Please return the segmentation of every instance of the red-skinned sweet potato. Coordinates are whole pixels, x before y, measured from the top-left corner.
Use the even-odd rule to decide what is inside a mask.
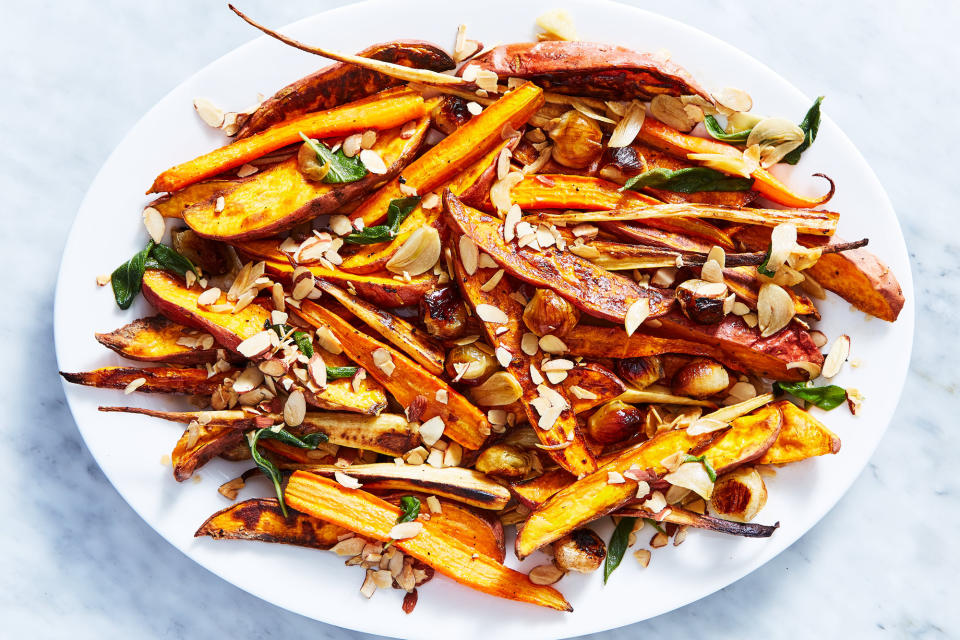
[[[461,76],[467,67],[475,65],[482,69],[496,72],[500,78],[516,77],[531,80],[546,90],[563,94],[594,97],[606,100],[652,99],[656,95],[664,94],[673,96],[697,94],[711,101],[710,95],[684,69],[662,57],[608,44],[574,41],[545,41],[534,43],[519,43],[498,46],[470,61],[459,70]]]
[[[208,377],[207,369],[157,367],[151,368],[104,367],[89,372],[73,373],[59,372],[68,382],[101,388],[124,389],[132,382],[141,378],[146,381],[135,390],[147,393],[171,393],[191,395],[210,395],[222,384],[227,377],[236,378],[240,371],[233,369]]]
[[[760,464],[786,464],[817,456],[838,453],[841,445],[840,438],[809,413],[788,401],[784,400],[776,404],[783,416],[783,425],[776,441],[756,462]]]
[[[139,319],[112,332],[95,334],[96,340],[125,358],[139,361],[175,364],[196,364],[216,361],[219,347],[215,344],[206,349],[200,343],[205,334],[175,323],[160,315]],[[178,342],[195,341],[198,343],[188,346]]]

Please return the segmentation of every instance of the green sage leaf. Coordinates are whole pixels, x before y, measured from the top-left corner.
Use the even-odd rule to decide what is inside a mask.
[[[652,169],[629,179],[620,190],[630,189],[636,191],[646,187],[681,193],[692,193],[708,191],[748,191],[752,188],[753,180],[749,178],[730,176],[716,170],[705,167],[692,167],[674,171],[663,168]]]
[[[734,133],[726,133],[716,120],[714,116],[707,114],[704,118],[704,125],[709,135],[715,139],[730,143],[745,143],[753,129],[748,129]]]
[[[403,496],[400,500],[400,507],[402,511],[401,515],[397,518],[397,524],[413,521],[419,516],[421,508],[421,502],[417,497],[411,496]]]
[[[312,358],[314,354],[314,351],[311,340],[307,333],[300,331],[295,331],[292,336],[294,341],[297,345],[299,350],[308,358]]]
[[[353,377],[357,372],[359,367],[351,366],[346,366],[336,367],[326,366],[327,378],[328,381],[342,378],[348,378]]]
[[[331,166],[321,182],[333,184],[338,184],[354,182],[363,178],[369,173],[357,155],[351,158],[345,155],[341,148],[334,152],[323,143],[309,138],[301,132],[300,136],[311,148],[317,155],[318,161],[322,166],[329,162]]]
[[[111,284],[117,306],[124,310],[129,308],[141,289],[143,277],[151,251],[154,247],[154,243],[151,239],[144,249],[137,253],[132,258],[115,269],[111,276]]]
[[[682,461],[683,463],[694,462],[701,462],[711,482],[716,482],[717,476],[716,472],[709,461],[706,459],[705,454],[699,456],[695,456],[688,454]]]
[[[418,196],[411,196],[403,198],[391,200],[388,206],[387,215],[387,224],[368,227],[343,237],[343,241],[354,244],[373,244],[390,241],[395,237],[402,223],[416,207],[422,199]]]
[[[181,277],[185,277],[187,272],[191,271],[197,276],[197,270],[194,264],[187,258],[170,247],[163,244],[156,244],[150,254],[150,258],[158,264],[160,269],[175,273]]]
[[[656,531],[665,535],[666,535],[665,529],[655,520],[651,518],[644,518],[644,522],[651,525]]]
[[[814,102],[799,125],[799,126],[805,133],[804,140],[801,145],[786,155],[781,162],[793,165],[797,164],[803,152],[812,145],[817,136],[821,120],[821,110],[820,106],[825,96],[819,96]]]
[[[310,450],[316,449],[319,443],[328,441],[328,436],[322,432],[315,432],[300,438],[290,433],[283,428],[275,431],[271,428],[264,428],[252,431],[247,435],[251,456],[257,466],[272,483],[284,516],[288,516],[282,489],[282,474],[278,467],[270,460],[262,455],[257,446],[261,439],[274,439],[289,445]]]
[[[603,580],[605,585],[612,572],[619,566],[628,547],[629,535],[632,531],[636,519],[632,517],[623,517],[617,525],[612,535],[609,543],[607,547],[607,552],[604,565]]]
[[[836,385],[830,385],[818,387],[813,386],[811,382],[803,382],[793,383],[775,382],[773,388],[787,393],[825,410],[832,410],[847,400],[847,394],[845,389]]]

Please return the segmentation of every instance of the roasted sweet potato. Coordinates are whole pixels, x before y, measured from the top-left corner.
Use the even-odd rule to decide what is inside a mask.
[[[361,246],[360,251],[345,259],[340,266],[342,270],[354,273],[369,273],[382,269],[404,243],[413,231],[422,226],[433,226],[439,229],[441,225],[441,213],[439,207],[427,212],[419,204],[402,223],[395,238],[384,245]],[[496,175],[496,162],[503,149],[511,145],[517,138],[510,138],[495,147],[488,153],[443,186],[457,195],[477,189],[488,191]]]
[[[503,142],[502,134],[506,126],[516,130],[521,129],[528,119],[543,103],[542,89],[534,85],[527,83],[509,92],[463,126],[426,152],[403,170],[402,177],[405,185],[414,189],[422,195],[434,190],[474,163]],[[394,179],[369,198],[350,215],[352,219],[362,218],[367,227],[376,224],[385,218],[389,201],[403,196],[399,179]]]
[[[535,478],[509,484],[511,491],[518,500],[526,507],[532,509],[537,508],[548,500],[553,495],[572,484],[577,478],[564,469],[552,469]]]
[[[783,425],[776,441],[756,462],[760,464],[784,464],[798,461],[817,456],[838,453],[841,445],[840,438],[809,413],[788,401],[784,400],[776,404],[783,416]]]
[[[599,226],[610,233],[644,245],[693,252],[706,253],[715,245],[728,250],[733,250],[734,246],[733,242],[726,233],[718,229],[708,238],[699,233],[692,233],[663,228],[655,228],[648,225],[634,225],[622,222],[602,222]],[[704,221],[693,220],[690,222],[699,223],[697,228],[702,229],[706,226],[712,226]]]
[[[405,89],[391,89],[376,96],[331,109],[305,115],[215,150],[169,169],[158,176],[147,193],[173,192],[242,165],[288,145],[302,142],[301,135],[321,139],[341,136],[368,129],[385,130],[400,126],[409,121],[424,117],[428,111],[421,95]]]
[[[750,266],[741,266],[724,269],[724,280],[730,291],[736,294],[738,299],[752,309],[756,309],[761,283],[757,275],[756,267]],[[819,320],[820,315],[814,303],[807,296],[795,293],[791,288],[784,288],[793,300],[796,315],[810,315]]]
[[[640,141],[685,160],[692,153],[701,153],[720,154],[741,157],[742,153],[739,149],[726,143],[682,133],[666,125],[651,117],[646,117],[638,137]],[[833,196],[834,191],[833,182],[828,193],[818,198],[807,198],[793,192],[765,169],[759,168],[752,173],[754,181],[752,189],[772,201],[785,206],[799,209],[816,207],[825,203]]]
[[[183,219],[195,232],[205,237],[228,241],[269,236],[289,229],[304,221],[339,209],[343,204],[365,196],[385,181],[397,175],[414,156],[420,147],[429,124],[429,117],[418,119],[412,137],[402,138],[400,126],[380,133],[372,149],[381,157],[388,170],[384,175],[369,173],[359,180],[343,184],[329,184],[308,179],[298,167],[298,157],[294,156],[260,172],[247,181],[224,193],[222,207],[216,198],[190,206],[183,213]]]
[[[835,293],[861,311],[890,322],[895,321],[903,307],[905,300],[900,286],[892,271],[868,250],[862,248],[837,253],[823,254],[816,264],[805,272],[826,289]],[[770,230],[761,227],[745,226],[735,231],[735,240],[750,250],[763,251],[769,246]],[[829,238],[801,235],[797,241],[804,246],[821,246],[844,243],[842,239],[835,236]]]
[[[174,364],[196,364],[216,361],[218,348],[216,344],[206,349],[201,344],[204,334],[175,323],[160,315],[139,319],[112,332],[95,334],[97,341],[116,352],[120,355],[133,360]],[[196,343],[188,346],[177,341]]]
[[[237,177],[227,178],[216,178],[195,183],[174,193],[166,194],[152,201],[149,205],[159,211],[166,218],[182,218],[184,210],[193,205],[213,199],[235,188],[241,184],[254,178],[256,174],[242,178]]]
[[[513,77],[527,79],[552,92],[577,96],[586,96],[609,100],[652,99],[655,95],[665,94],[674,96],[696,94],[710,100],[710,96],[692,77],[687,71],[666,59],[649,53],[640,53],[623,47],[599,43],[555,40],[532,43],[519,43],[497,46],[466,64],[459,71],[460,76],[469,67],[474,66],[497,73],[500,78]]]
[[[358,465],[343,468],[333,465],[305,465],[301,464],[283,465],[283,468],[306,471],[328,477],[339,471],[359,480],[367,490],[404,490],[419,491],[444,497],[479,508],[497,511],[505,507],[511,497],[509,491],[480,472],[460,467],[435,468],[429,465],[397,465],[390,462]]]
[[[351,378],[342,378],[328,381],[325,388],[315,392],[304,388],[305,398],[308,405],[332,411],[346,411],[363,414],[369,416],[378,416],[387,406],[387,398],[384,388],[375,380],[368,377],[355,384]],[[327,366],[352,366],[353,364],[349,359],[341,355],[335,355],[324,352],[323,356]],[[293,382],[300,387],[299,379]]]
[[[585,362],[568,371],[567,378],[562,381],[561,385],[565,391],[572,405],[572,409],[575,414],[583,413],[621,395],[626,388],[622,380],[611,371],[605,367],[596,363]],[[575,386],[584,391],[594,394],[596,398],[584,397],[579,397],[570,391]]]
[[[444,435],[469,449],[479,449],[490,432],[490,425],[482,413],[442,380],[430,374],[398,351],[352,327],[340,317],[312,302],[304,301],[301,310],[294,310],[295,314],[310,325],[328,327],[339,340],[346,354],[389,390],[403,407],[409,407],[419,397],[424,405],[420,418],[425,421],[436,416],[440,417],[446,425]],[[395,368],[388,373],[374,363],[374,352],[388,354]],[[435,397],[438,390],[446,390],[448,399],[446,403],[439,402]]]
[[[718,433],[690,436],[683,430],[665,431],[623,453],[591,474],[560,490],[532,513],[516,538],[517,557],[523,558],[542,546],[555,540],[584,524],[618,509],[636,496],[637,482],[627,476],[625,483],[613,484],[608,483],[608,473],[614,471],[623,474],[633,468],[647,471],[655,477],[666,473],[661,461],[674,453],[688,451],[703,454],[718,473],[756,459],[762,455],[774,442],[781,427],[781,415],[777,407],[766,407],[753,414],[736,419],[728,429]]]
[[[347,534],[349,530],[302,513],[291,512],[285,518],[276,499],[253,498],[232,505],[215,513],[206,520],[195,533],[195,537],[209,536],[214,539],[237,539],[289,544],[319,549],[329,549],[337,543],[339,536]]]
[[[327,412],[307,412],[300,426],[289,428],[296,436],[319,432],[326,434],[329,442],[337,445],[372,451],[386,455],[399,456],[416,447],[421,440],[403,416],[392,414],[381,414],[377,416],[366,416],[331,411]],[[238,410],[169,412],[129,407],[100,407],[100,411],[134,413],[184,423],[203,418],[211,425],[229,427],[243,431],[254,428],[261,424],[278,424],[283,422],[282,415],[266,414],[253,414]]]
[[[197,424],[193,429],[186,429],[172,451],[171,456],[174,477],[179,483],[191,477],[194,472],[213,458],[244,442],[245,436],[243,431],[232,427],[212,424],[202,425]]]
[[[151,393],[173,393],[191,395],[210,395],[223,383],[225,378],[230,377],[234,378],[239,374],[239,370],[232,370],[209,377],[207,369],[155,367],[151,368],[106,367],[87,372],[75,373],[59,372],[68,382],[101,388],[124,389],[133,381],[142,378],[146,381],[135,389],[140,392]]]
[[[656,519],[663,522],[745,537],[763,538],[770,537],[779,526],[779,522],[773,525],[765,525],[753,523],[744,523],[695,513],[677,506],[672,506],[659,514],[655,514],[641,508],[629,506],[616,512],[618,516]]]
[[[497,286],[487,292],[483,290],[484,285],[496,271],[488,268],[476,270],[473,275],[467,274],[460,257],[454,246],[453,261],[455,276],[466,301],[476,310],[481,305],[489,305],[502,311],[506,317],[506,323],[481,322],[489,344],[507,352],[511,359],[505,368],[517,381],[522,391],[520,402],[531,425],[537,425],[535,431],[542,444],[551,448],[546,451],[560,465],[575,474],[589,473],[596,469],[596,462],[581,432],[570,400],[563,387],[551,384],[545,379],[538,385],[532,379],[531,368],[535,366],[535,359],[521,350],[521,341],[526,329],[522,322],[524,306],[510,295],[515,291],[510,283],[501,279]],[[552,423],[540,423],[544,410],[536,409],[538,397],[544,396],[541,385],[552,390],[567,407],[557,412]]]
[[[573,610],[560,593],[551,587],[534,585],[526,575],[505,567],[495,560],[476,552],[470,547],[441,530],[439,526],[429,521],[422,522],[423,529],[414,537],[392,541],[395,545],[405,553],[428,564],[437,571],[465,585],[489,594],[564,611]],[[332,481],[309,473],[298,471],[293,474],[285,490],[285,499],[292,508],[349,529],[363,536],[385,542],[391,540],[390,533],[400,514],[399,509],[365,491],[347,489]]]
[[[388,88],[398,85],[400,81],[385,75],[356,66],[337,62],[323,68],[288,85],[266,100],[247,119],[235,137],[241,139],[307,113],[330,109],[343,104],[361,99]],[[394,64],[440,72],[454,68],[455,64],[446,52],[430,43],[413,40],[402,40],[394,42],[372,45],[356,55]]]
[[[164,271],[149,269],[144,274],[142,285],[143,295],[158,311],[171,320],[210,333],[218,343],[228,349],[235,351],[240,342],[263,330],[264,325],[270,318],[269,311],[255,302],[248,305],[237,313],[225,312],[216,312],[203,309],[197,304],[197,298],[204,291],[198,287],[188,289],[180,279]],[[222,293],[219,302],[226,302],[226,295]]]
[[[318,286],[325,292],[331,295],[359,319],[408,355],[430,373],[436,376],[443,375],[445,354],[444,349],[422,330],[400,318],[377,308],[370,304],[356,298],[333,284],[320,280]]]
[[[670,310],[673,300],[655,289],[641,287],[631,280],[605,270],[574,254],[553,247],[537,252],[527,247],[519,248],[504,241],[502,221],[465,206],[448,191],[444,195],[445,212],[452,226],[471,238],[476,244],[511,275],[537,286],[551,289],[587,314],[622,324],[630,306],[641,299],[649,301],[650,317],[658,317]]]

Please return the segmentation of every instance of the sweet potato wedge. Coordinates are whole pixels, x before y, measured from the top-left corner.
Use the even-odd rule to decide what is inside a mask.
[[[625,238],[644,245],[691,252],[706,253],[715,245],[728,250],[734,250],[734,243],[725,232],[718,229],[708,238],[699,233],[690,233],[683,231],[655,228],[648,225],[633,225],[622,222],[604,222],[599,224],[604,230],[617,236]],[[699,223],[700,229],[709,224],[703,221],[693,220],[692,222]]]
[[[143,378],[145,382],[136,388],[137,392],[154,393],[171,393],[191,395],[210,395],[229,377],[234,378],[239,374],[239,370],[231,370],[208,377],[207,369],[157,367],[149,368],[113,367],[111,366],[87,372],[74,373],[60,372],[61,376],[68,382],[101,388],[124,389],[133,381]]]
[[[242,165],[281,148],[302,141],[300,134],[321,139],[341,136],[368,129],[385,130],[400,126],[409,121],[424,117],[427,112],[422,96],[406,89],[391,89],[372,97],[328,110],[307,114],[215,150],[169,169],[156,178],[148,193],[173,192]]]
[[[338,62],[325,67],[288,85],[263,102],[246,120],[236,135],[237,139],[245,138],[307,113],[330,109],[343,104],[358,100],[399,84],[399,80],[353,65]],[[361,51],[357,55],[389,63],[441,72],[454,68],[455,64],[446,52],[431,43],[413,40],[401,40],[393,42],[373,45]]]
[[[503,142],[502,134],[506,126],[516,130],[521,129],[529,118],[543,103],[542,89],[532,84],[527,83],[509,92],[463,126],[426,152],[404,169],[402,176],[405,185],[414,189],[420,194],[426,194],[447,182]],[[385,218],[389,201],[403,196],[399,179],[394,179],[369,198],[350,215],[352,219],[362,218],[367,227],[376,224]]]
[[[611,371],[605,367],[596,363],[585,362],[568,371],[567,378],[560,383],[572,405],[572,411],[576,414],[582,413],[613,399],[621,395],[626,388],[622,380]],[[574,386],[595,395],[595,398],[582,398],[575,395],[569,390]]]
[[[197,426],[194,434],[190,429],[186,430],[176,444],[171,454],[171,458],[174,477],[179,483],[191,477],[196,470],[213,458],[243,443],[245,439],[244,431],[228,426],[209,424]]]
[[[242,178],[216,178],[195,183],[176,192],[163,195],[151,202],[149,206],[155,208],[166,218],[182,219],[184,210],[193,205],[213,199],[235,188],[244,182],[251,180],[256,174]]]
[[[689,451],[703,454],[718,473],[759,458],[775,441],[783,420],[777,407],[766,407],[756,412],[733,421],[728,429],[718,433],[690,436],[683,430],[665,431],[623,453],[591,474],[561,490],[532,512],[516,539],[517,556],[522,559],[537,549],[559,538],[576,528],[616,510],[634,498],[637,490],[637,482],[627,476],[625,482],[616,485],[608,483],[608,472],[615,471],[623,475],[632,468],[646,471],[656,477],[666,473],[661,461],[676,452]]]
[[[776,441],[756,462],[760,464],[783,464],[800,461],[811,457],[838,453],[841,445],[840,438],[808,412],[785,400],[776,403],[783,416],[783,425]]]
[[[402,223],[395,238],[384,245],[361,246],[360,251],[345,259],[340,266],[342,270],[354,273],[369,273],[382,269],[404,243],[413,231],[422,226],[433,226],[439,229],[441,225],[441,213],[439,208],[427,212],[419,204]],[[454,194],[459,195],[476,189],[488,191],[496,175],[496,162],[503,149],[512,145],[517,138],[510,138],[495,147],[489,152],[445,184],[443,188],[449,188]]]
[[[300,425],[289,430],[298,436],[320,432],[326,434],[330,443],[342,446],[373,451],[386,455],[399,456],[416,447],[420,442],[418,435],[403,416],[392,414],[381,414],[377,416],[366,416],[340,412],[308,412]],[[268,414],[257,415],[238,410],[170,412],[130,407],[99,407],[100,411],[134,413],[187,424],[202,417],[209,420],[209,425],[229,427],[243,431],[257,427],[258,423],[271,425],[283,422],[282,415]]]
[[[204,291],[198,287],[188,289],[180,279],[164,271],[149,269],[144,273],[142,285],[142,294],[161,314],[174,321],[210,333],[219,344],[228,349],[235,351],[240,342],[263,330],[264,325],[270,318],[270,312],[255,302],[248,305],[237,313],[223,312],[215,312],[203,309],[197,304],[197,298]],[[226,294],[221,294],[220,302],[226,302]]]
[[[723,269],[724,280],[730,291],[736,294],[738,299],[752,309],[756,309],[761,283],[757,275],[756,267],[750,266],[741,266]],[[819,320],[820,314],[812,300],[804,295],[796,293],[790,288],[786,286],[785,290],[793,300],[796,315],[811,315]]]
[[[397,465],[390,462],[355,465],[345,468],[334,465],[324,465],[284,464],[282,468],[301,470],[328,477],[339,471],[360,481],[367,490],[402,490],[419,491],[440,496],[482,509],[498,511],[504,508],[510,499],[510,491],[481,473],[473,470],[459,467],[436,468],[429,465]]]
[[[340,317],[312,302],[304,301],[300,310],[294,310],[294,314],[313,327],[327,326],[339,340],[346,354],[366,370],[368,374],[385,386],[402,406],[409,407],[418,396],[426,403],[420,417],[424,421],[439,415],[446,425],[444,434],[467,449],[479,449],[490,432],[490,426],[483,414],[460,394],[440,379],[430,374],[398,351],[352,327]],[[382,349],[389,355],[395,368],[389,375],[375,363],[373,353]],[[448,398],[448,403],[437,402],[436,395],[437,390],[446,390]]]
[[[339,541],[338,537],[347,534],[349,530],[302,513],[291,512],[285,517],[282,512],[278,500],[270,498],[253,498],[232,505],[213,514],[199,527],[194,536],[199,537],[208,536],[214,539],[237,539],[289,544],[325,550],[334,546]]]
[[[554,385],[545,379],[538,385],[533,381],[531,368],[535,366],[535,359],[521,350],[521,339],[527,328],[522,324],[523,305],[511,296],[514,290],[510,283],[503,279],[490,291],[483,291],[484,285],[496,271],[490,268],[478,269],[471,275],[467,274],[459,254],[454,246],[453,257],[454,274],[465,299],[475,311],[479,305],[489,305],[502,311],[506,317],[506,323],[481,322],[489,344],[510,353],[511,359],[505,368],[517,381],[522,391],[520,401],[529,423],[538,426],[534,430],[543,445],[550,448],[546,451],[558,464],[576,474],[589,473],[596,469],[596,462],[581,432],[570,400],[562,386]],[[542,411],[536,408],[537,398],[544,395],[540,387],[552,390],[566,404],[566,408],[557,413],[552,424],[540,423]]]
[[[502,221],[464,205],[449,191],[444,194],[445,211],[452,227],[469,236],[480,249],[487,253],[509,274],[537,286],[551,289],[587,314],[622,324],[631,305],[643,298],[649,302],[650,317],[655,318],[669,311],[674,300],[655,289],[641,287],[631,280],[605,270],[574,254],[551,247],[538,253],[528,247],[519,248],[504,241]]]
[[[387,398],[383,387],[376,381],[368,377],[358,383],[354,389],[353,379],[345,378],[329,381],[324,389],[314,392],[304,388],[305,397],[308,405],[331,411],[345,411],[363,414],[369,416],[378,416],[388,406]],[[326,364],[330,366],[350,366],[354,365],[347,358],[326,353],[322,353]],[[298,379],[295,383],[300,387]]]
[[[416,536],[392,542],[403,552],[429,565],[439,572],[467,586],[492,595],[535,604],[563,611],[573,610],[560,593],[551,587],[534,585],[526,575],[508,568],[491,558],[477,553],[470,547],[441,530],[439,526],[429,521],[421,521],[424,529]],[[285,491],[285,499],[292,508],[351,530],[360,535],[385,542],[391,540],[390,533],[400,514],[400,509],[364,491],[347,489],[332,481],[313,474],[298,471],[290,478]]]
[[[670,127],[651,117],[647,117],[637,137],[640,141],[682,159],[686,159],[690,153],[700,153],[721,154],[740,157],[742,153],[739,149],[726,143],[686,134]],[[809,198],[796,194],[764,168],[758,168],[752,174],[754,181],[752,189],[772,201],[785,206],[800,209],[816,207],[825,203],[833,196],[834,190],[832,182],[828,193],[818,198]]]
[[[577,478],[564,469],[552,469],[535,478],[510,484],[510,490],[523,505],[531,509],[536,509],[548,500],[553,495],[572,484]]]
[[[628,506],[616,512],[617,516],[646,518],[655,519],[660,522],[664,522],[738,536],[757,538],[771,537],[780,524],[766,525],[754,523],[744,523],[695,513],[677,506],[672,506],[657,514],[648,511],[637,507]]]
[[[95,334],[96,340],[125,358],[139,361],[175,364],[194,364],[210,362],[216,362],[218,348],[216,344],[206,350],[201,344],[185,345],[177,341],[198,341],[204,334],[175,323],[160,315],[139,319],[111,332]]]
[[[555,40],[532,43],[519,43],[497,46],[466,64],[458,71],[461,76],[467,67],[474,66],[497,73],[500,78],[513,77],[527,79],[552,92],[577,96],[586,96],[609,100],[652,99],[655,95],[665,94],[674,96],[696,94],[710,100],[710,96],[687,71],[666,59],[649,53],[641,53],[623,47],[599,43]]]
[[[827,290],[835,293],[861,311],[890,322],[895,321],[903,307],[905,300],[900,286],[892,271],[868,250],[862,248],[838,253],[823,254],[813,267],[804,271]],[[769,246],[770,230],[760,227],[746,226],[735,231],[735,240],[750,250],[763,251]],[[799,244],[810,247],[844,243],[842,239],[834,236],[829,239],[815,236],[801,235],[798,239]]]
[[[445,351],[425,332],[406,321],[352,296],[341,288],[320,279],[318,286],[325,292],[331,295],[359,319],[412,358],[434,376],[442,376],[444,369]]]
[[[263,170],[247,181],[224,193],[222,209],[215,198],[191,206],[183,211],[183,220],[200,236],[227,241],[269,236],[289,229],[306,220],[337,210],[346,203],[365,196],[385,181],[397,175],[414,156],[420,147],[429,124],[427,116],[417,119],[413,135],[408,138],[401,137],[401,127],[396,127],[380,133],[372,149],[380,156],[387,168],[386,174],[381,175],[369,173],[358,181],[342,184],[331,184],[308,180],[300,170],[295,156]]]

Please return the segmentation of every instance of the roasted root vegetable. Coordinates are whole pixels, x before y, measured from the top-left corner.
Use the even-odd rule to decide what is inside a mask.
[[[245,119],[237,134],[238,139],[245,138],[292,119],[311,112],[326,110],[361,99],[399,84],[398,80],[358,66],[336,62],[288,85],[260,104],[258,108]],[[359,56],[409,67],[441,72],[454,68],[454,63],[447,53],[431,43],[413,40],[400,40],[371,46],[356,54]]]
[[[759,464],[786,464],[817,456],[838,453],[841,445],[840,438],[808,412],[787,401],[775,403],[783,415],[783,426],[777,439],[767,452],[756,462]]]
[[[639,408],[619,400],[614,400],[601,406],[587,418],[586,431],[588,436],[594,441],[604,444],[612,444],[624,441],[636,435],[644,424],[644,412]]]
[[[764,538],[772,536],[780,524],[764,525],[756,523],[747,523],[699,514],[673,505],[671,507],[656,514],[644,509],[632,506],[619,510],[616,514],[621,516],[656,519],[664,523],[668,523],[745,537]]]
[[[341,536],[349,534],[349,530],[302,513],[291,512],[285,517],[276,499],[253,498],[227,507],[210,516],[195,532],[194,537],[208,536],[214,539],[237,539],[289,544],[319,549],[329,549],[337,544]]]
[[[641,53],[622,47],[589,42],[549,40],[535,43],[520,43],[497,46],[469,62],[460,69],[460,75],[466,74],[471,67],[493,72],[502,78],[512,77],[527,79],[552,92],[577,96],[588,96],[609,100],[650,99],[659,94],[676,95],[695,94],[709,100],[709,95],[684,69],[667,60],[649,53]]]
[[[689,452],[695,455],[704,455],[718,473],[757,459],[773,444],[780,430],[781,416],[777,408],[769,407],[735,420],[728,429],[718,434],[688,435],[685,430],[666,431],[625,452],[599,469],[558,492],[532,512],[516,539],[516,550],[518,557],[523,558],[542,546],[560,538],[574,529],[611,512],[626,504],[637,492],[637,481],[629,477],[630,469],[639,469],[654,479],[667,472],[662,461],[672,454]],[[610,472],[617,472],[625,481],[610,484]]]
[[[714,485],[709,504],[710,511],[716,515],[731,520],[742,522],[750,522],[764,506],[767,499],[767,490],[761,475],[753,466],[738,468],[719,477]]]
[[[682,366],[674,373],[671,383],[672,389],[676,394],[698,398],[705,398],[719,393],[727,389],[730,384],[730,377],[726,369],[719,363],[707,358],[697,358]]]
[[[304,300],[301,310],[295,313],[311,326],[329,328],[337,338],[348,356],[363,367],[368,373],[386,387],[404,407],[409,407],[416,401],[424,406],[418,418],[425,421],[438,416],[445,425],[443,434],[469,449],[478,449],[489,434],[490,425],[483,414],[441,379],[429,374],[399,352],[355,329],[341,318],[316,304]],[[446,392],[447,403],[438,402],[437,391]]]
[[[234,241],[269,236],[289,229],[302,222],[336,210],[348,202],[363,197],[374,190],[378,184],[398,174],[415,155],[425,135],[429,122],[427,116],[417,119],[411,136],[403,137],[399,126],[378,133],[376,141],[370,150],[378,155],[386,168],[385,173],[368,172],[365,176],[355,181],[343,183],[330,183],[309,179],[298,165],[298,157],[293,157],[266,168],[221,195],[193,205],[183,211],[183,219],[192,230],[205,237],[227,241]]]
[[[418,521],[422,527],[416,535],[402,539],[391,539],[391,533],[400,513],[399,509],[362,490],[347,489],[330,480],[311,474],[300,471],[293,474],[285,490],[285,499],[290,506],[297,510],[349,529],[362,536],[385,542],[390,541],[405,553],[429,565],[439,572],[467,586],[492,595],[539,605],[563,611],[571,611],[571,607],[558,591],[548,586],[536,585],[525,575],[504,566],[492,558],[476,553],[473,549],[443,531],[430,521]]]
[[[197,298],[204,292],[198,287],[188,289],[181,280],[164,271],[149,269],[144,273],[142,288],[143,295],[158,311],[170,319],[187,326],[208,332],[223,347],[235,351],[240,343],[263,330],[264,324],[270,322],[270,312],[255,302],[234,313],[234,304],[227,302],[226,294],[222,293],[214,304],[229,305],[229,308],[219,311],[209,310],[209,305],[201,305]]]
[[[554,561],[558,568],[564,571],[572,571],[580,573],[591,573],[600,567],[606,556],[606,545],[596,533],[589,529],[577,529],[553,544]]]
[[[232,427],[213,424],[201,425],[197,423],[189,426],[178,441],[171,453],[171,459],[174,478],[179,482],[189,479],[196,470],[214,458],[244,442],[245,438],[243,431]]]
[[[427,112],[423,97],[411,91],[401,89],[388,91],[381,95],[315,113],[309,113],[215,150],[167,170],[156,178],[148,193],[173,192],[205,179],[235,168],[288,145],[301,142],[301,134],[314,138],[332,138],[370,129],[386,130],[425,116]]]
[[[654,318],[668,312],[672,301],[655,289],[643,288],[622,276],[607,271],[576,255],[553,248],[538,252],[506,242],[503,235],[504,226],[501,221],[464,205],[448,191],[444,196],[445,209],[451,222],[508,273],[535,286],[549,288],[589,315],[619,323],[624,323],[629,307],[642,300],[648,301],[649,317]]]
[[[171,393],[191,395],[210,395],[220,387],[228,376],[235,376],[239,372],[235,370],[217,374],[211,377],[206,369],[156,367],[152,368],[104,367],[89,372],[71,373],[61,372],[61,376],[69,382],[98,388],[127,389],[148,393]]]
[[[211,335],[196,331],[173,322],[162,316],[157,315],[137,320],[109,333],[95,334],[97,341],[124,357],[138,361],[185,365],[214,362],[218,359],[218,346]]]
[[[523,478],[531,470],[531,457],[520,448],[509,444],[495,444],[483,450],[478,457],[475,463],[476,469],[482,473],[509,481]]]

